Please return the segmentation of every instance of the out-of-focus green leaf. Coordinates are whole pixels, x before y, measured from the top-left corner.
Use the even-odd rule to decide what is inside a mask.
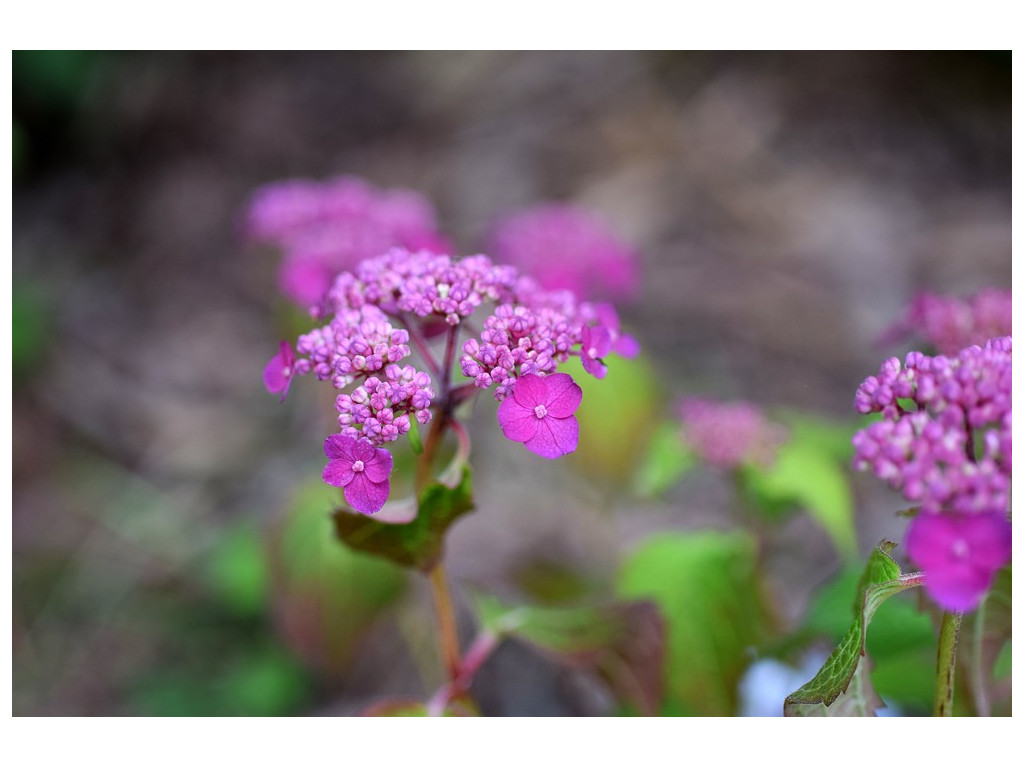
[[[853,519],[853,504],[847,476],[831,456],[812,444],[792,439],[778,449],[774,463],[769,466],[749,465],[744,468],[740,476],[748,492],[771,503],[792,504],[804,509],[822,526],[841,555],[848,559],[855,557],[857,548]]]
[[[841,466],[849,466],[854,454],[852,440],[855,433],[865,425],[859,419],[846,422],[837,422],[800,411],[792,411],[776,414],[778,418],[788,431],[789,441],[811,446],[828,456]]]
[[[960,640],[960,659],[966,673],[971,696],[979,715],[988,716],[991,712],[992,704],[990,700],[994,685],[999,676],[995,670],[996,662],[1001,650],[1012,637],[1012,567],[1008,565],[998,572],[990,589],[981,605],[965,619]]]
[[[695,464],[694,454],[683,441],[677,424],[665,423],[658,426],[653,433],[644,458],[633,480],[634,491],[642,496],[651,497],[665,492],[681,479]]]
[[[993,676],[995,680],[1002,680],[1008,677],[1012,674],[1012,643],[1008,641],[1004,644],[997,657],[993,669]]]
[[[936,641],[933,631],[930,646],[910,648],[881,657],[871,656],[870,639],[875,632],[879,616],[873,621],[869,635],[869,657],[872,661],[871,678],[876,691],[887,703],[896,704],[907,714],[931,714],[935,693],[936,653]]]
[[[468,467],[463,467],[459,484],[453,488],[439,481],[427,487],[421,492],[417,516],[409,523],[382,523],[369,516],[338,509],[333,516],[336,535],[351,548],[377,556],[406,567],[415,567],[427,573],[442,556],[445,535],[449,527],[460,517],[474,508],[471,474]]]
[[[870,692],[862,673],[857,686],[850,685],[865,654],[865,643],[867,627],[881,604],[892,595],[919,584],[918,580],[903,578],[898,565],[889,553],[895,545],[891,542],[882,542],[871,555],[858,584],[854,606],[854,620],[847,633],[812,680],[787,697],[784,708],[786,715],[805,716],[813,714],[826,714],[825,710],[831,706],[845,693],[858,701],[844,700],[839,707],[844,711],[854,711],[874,714],[870,700],[864,697]]]
[[[665,705],[662,712],[710,716],[729,716],[736,712],[737,684],[750,659],[749,650],[763,642],[770,627],[755,569],[756,549],[754,540],[743,532],[662,533],[644,542],[626,562],[619,575],[617,591],[624,598],[652,600],[659,607],[666,623]]]
[[[268,580],[267,559],[265,548],[258,532],[250,526],[241,526],[227,533],[216,545],[207,562],[206,577],[211,587],[231,610],[240,614],[250,615],[260,613],[266,605]]]
[[[300,489],[279,529],[270,537],[274,604],[280,630],[292,649],[306,661],[328,673],[338,673],[344,669],[353,652],[357,641],[383,609],[397,598],[404,584],[404,576],[400,569],[385,561],[341,546],[334,536],[331,515],[334,505],[334,491],[317,479]]]
[[[660,393],[656,389],[657,377],[644,355],[629,360],[612,354],[606,361],[608,368],[606,378],[599,380],[585,371],[577,357],[572,357],[563,368],[583,389],[583,398],[576,415],[580,425],[580,440],[576,451],[570,455],[573,465],[584,474],[621,483],[631,482],[636,464],[636,457],[642,455],[649,436],[662,410]]]
[[[93,72],[100,55],[100,52],[76,50],[62,51],[23,50],[12,52],[12,79],[16,87],[36,101],[53,107],[68,108],[76,105]]]
[[[657,607],[650,601],[613,602],[601,605],[564,608],[525,606],[507,607],[493,597],[480,597],[476,603],[482,625],[499,637],[511,636],[523,640],[560,661],[593,669],[605,679],[623,702],[648,715],[656,714],[661,699],[664,656],[664,622]]]
[[[36,287],[18,281],[12,288],[12,375],[16,382],[29,374],[37,365],[47,351],[51,326],[49,303]]]

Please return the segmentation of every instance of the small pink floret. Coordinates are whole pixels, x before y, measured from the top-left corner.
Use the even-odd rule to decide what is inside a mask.
[[[354,509],[365,514],[372,514],[381,509],[389,496],[390,488],[389,478],[393,465],[392,455],[385,449],[377,448],[366,438],[357,438],[342,434],[333,434],[325,440],[324,449],[329,461],[323,472],[323,481],[330,485],[343,488],[345,499]]]
[[[273,394],[280,393],[282,403],[286,396],[295,372],[295,354],[288,341],[281,341],[279,351],[267,364],[264,370],[263,378],[266,389]]]

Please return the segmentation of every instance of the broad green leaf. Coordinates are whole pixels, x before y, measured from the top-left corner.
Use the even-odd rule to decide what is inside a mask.
[[[774,463],[769,466],[747,465],[739,475],[749,493],[770,503],[798,506],[806,510],[824,529],[841,555],[848,559],[855,557],[857,548],[853,519],[853,504],[847,476],[834,459],[814,444],[791,440],[778,449]]]
[[[231,610],[239,614],[252,615],[261,613],[266,605],[268,579],[266,550],[258,532],[250,526],[241,526],[227,532],[220,540],[207,560],[206,579],[210,586]]]
[[[666,624],[665,700],[662,713],[714,716],[729,716],[736,712],[738,682],[750,660],[749,650],[766,640],[769,622],[756,572],[756,548],[754,540],[745,533],[700,532],[696,533],[662,533],[647,540],[628,558],[619,575],[616,592],[624,598],[651,600],[658,606]]]
[[[865,425],[862,420],[856,419],[845,422],[838,422],[802,411],[791,411],[777,414],[777,418],[787,428],[790,442],[812,446],[835,461],[839,466],[848,467],[854,455],[852,440],[855,433]]]
[[[582,402],[576,413],[580,426],[580,437],[577,450],[570,455],[572,463],[580,472],[602,480],[624,483],[631,481],[636,465],[636,457],[642,455],[654,425],[660,421],[663,409],[656,385],[658,379],[648,361],[642,356],[632,359],[611,355],[606,360],[608,371],[604,379],[597,379],[583,369],[578,357],[572,357],[562,369],[571,376],[583,390]]]
[[[633,480],[634,491],[642,496],[651,497],[664,493],[681,479],[695,464],[694,454],[681,438],[678,423],[668,422],[658,426],[652,435],[644,457]]]
[[[827,709],[844,693],[848,692],[856,701],[842,701],[841,708],[845,711],[874,711],[869,700],[863,697],[870,691],[865,679],[866,671],[861,669],[858,685],[851,687],[851,682],[858,673],[858,667],[866,653],[865,648],[866,631],[874,614],[885,600],[901,591],[920,584],[918,575],[902,576],[898,565],[889,553],[895,545],[884,540],[871,555],[858,584],[853,610],[854,620],[846,635],[836,647],[814,678],[786,699],[784,710],[787,715],[805,716],[817,709]]]
[[[1012,637],[1012,566],[1006,566],[998,572],[993,584],[981,605],[970,615],[965,618],[960,643],[960,662],[965,671],[977,715],[986,716],[992,713],[992,700],[996,681],[1001,677],[996,670],[996,663],[1001,651]]]
[[[336,536],[353,549],[378,556],[400,565],[430,571],[442,555],[445,535],[449,527],[460,517],[474,509],[470,468],[463,466],[458,484],[453,488],[440,481],[425,488],[419,498],[418,513],[410,522],[402,523],[381,522],[369,516],[337,509],[333,516]]]
[[[334,535],[331,520],[335,491],[316,478],[297,493],[286,516],[269,538],[271,559],[272,593],[280,632],[294,651],[310,664],[332,674],[339,674],[345,669],[359,639],[384,608],[397,598],[404,584],[404,573],[390,563],[339,545]]]
[[[656,606],[648,601],[613,602],[601,605],[564,608],[533,606],[508,607],[491,596],[477,599],[477,611],[483,626],[500,637],[516,637],[563,662],[593,669],[606,680],[621,700],[645,714],[655,715],[661,699],[664,652],[664,623]]]

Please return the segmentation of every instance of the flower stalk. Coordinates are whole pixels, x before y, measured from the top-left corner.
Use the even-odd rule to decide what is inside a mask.
[[[944,612],[939,637],[937,664],[935,701],[934,716],[953,716],[953,711],[955,671],[958,641],[964,613],[958,612]]]

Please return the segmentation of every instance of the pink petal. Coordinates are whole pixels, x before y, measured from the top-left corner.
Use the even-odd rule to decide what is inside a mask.
[[[527,449],[545,458],[553,459],[574,451],[578,443],[579,426],[575,417],[563,418],[554,418],[550,416],[539,420],[535,436],[524,443]]]
[[[366,438],[361,438],[356,440],[353,446],[352,451],[355,460],[359,460],[367,464],[375,460],[376,452],[375,446]]]
[[[580,405],[582,398],[582,390],[569,374],[555,373],[546,377],[545,382],[547,386],[547,396],[544,402],[549,416],[553,416],[557,419],[563,419],[572,416]]]
[[[925,571],[924,589],[936,603],[946,610],[964,612],[972,610],[977,607],[985,593],[991,585],[994,577],[994,571],[972,567],[969,563],[959,563],[948,566]]]
[[[522,406],[532,411],[537,405],[546,403],[548,392],[548,387],[543,378],[534,374],[526,374],[518,378],[514,385],[512,393],[516,401]]]
[[[387,500],[390,490],[390,485],[389,481],[374,483],[367,478],[365,472],[355,473],[351,481],[344,489],[344,495],[347,502],[356,510],[365,514],[372,514],[381,509]]]
[[[972,563],[990,570],[997,570],[1010,561],[1011,557],[1012,533],[1011,523],[1002,512],[966,515],[964,520],[965,536],[969,543]]]
[[[322,478],[326,484],[338,487],[345,487],[351,482],[355,473],[352,471],[351,462],[344,459],[332,459],[323,470]]]
[[[346,460],[351,464],[355,459],[353,452],[353,448],[355,443],[355,439],[347,435],[337,434],[332,434],[325,439],[324,448],[325,455],[332,459],[342,459]]]
[[[612,351],[621,356],[628,358],[636,357],[640,351],[640,344],[632,335],[624,334],[615,339],[612,345]]]
[[[504,435],[507,439],[517,442],[524,442],[532,438],[536,432],[539,420],[532,409],[524,407],[517,402],[514,397],[506,397],[498,407],[498,420]]]
[[[263,372],[263,379],[266,389],[272,393],[281,393],[281,400],[284,400],[289,388],[294,369],[295,356],[287,341],[280,341],[279,353],[269,360]]]
[[[583,352],[586,357],[601,358],[607,355],[611,349],[612,337],[608,329],[602,326],[595,326],[593,327],[584,327],[581,336]]]
[[[612,304],[605,302],[598,304],[595,307],[600,324],[610,330],[613,335],[617,335],[620,327],[620,321],[616,310]]]
[[[958,532],[952,515],[926,512],[922,512],[913,519],[908,529],[905,539],[905,544],[909,556],[913,562],[926,570],[936,566],[941,567],[949,561],[952,543],[958,538]]]
[[[370,482],[375,483],[380,483],[388,480],[393,467],[393,459],[391,453],[385,449],[379,448],[375,450],[375,457],[370,461],[365,463],[365,472]]]
[[[584,370],[599,379],[603,379],[607,372],[607,367],[597,359],[583,355],[581,360]]]

